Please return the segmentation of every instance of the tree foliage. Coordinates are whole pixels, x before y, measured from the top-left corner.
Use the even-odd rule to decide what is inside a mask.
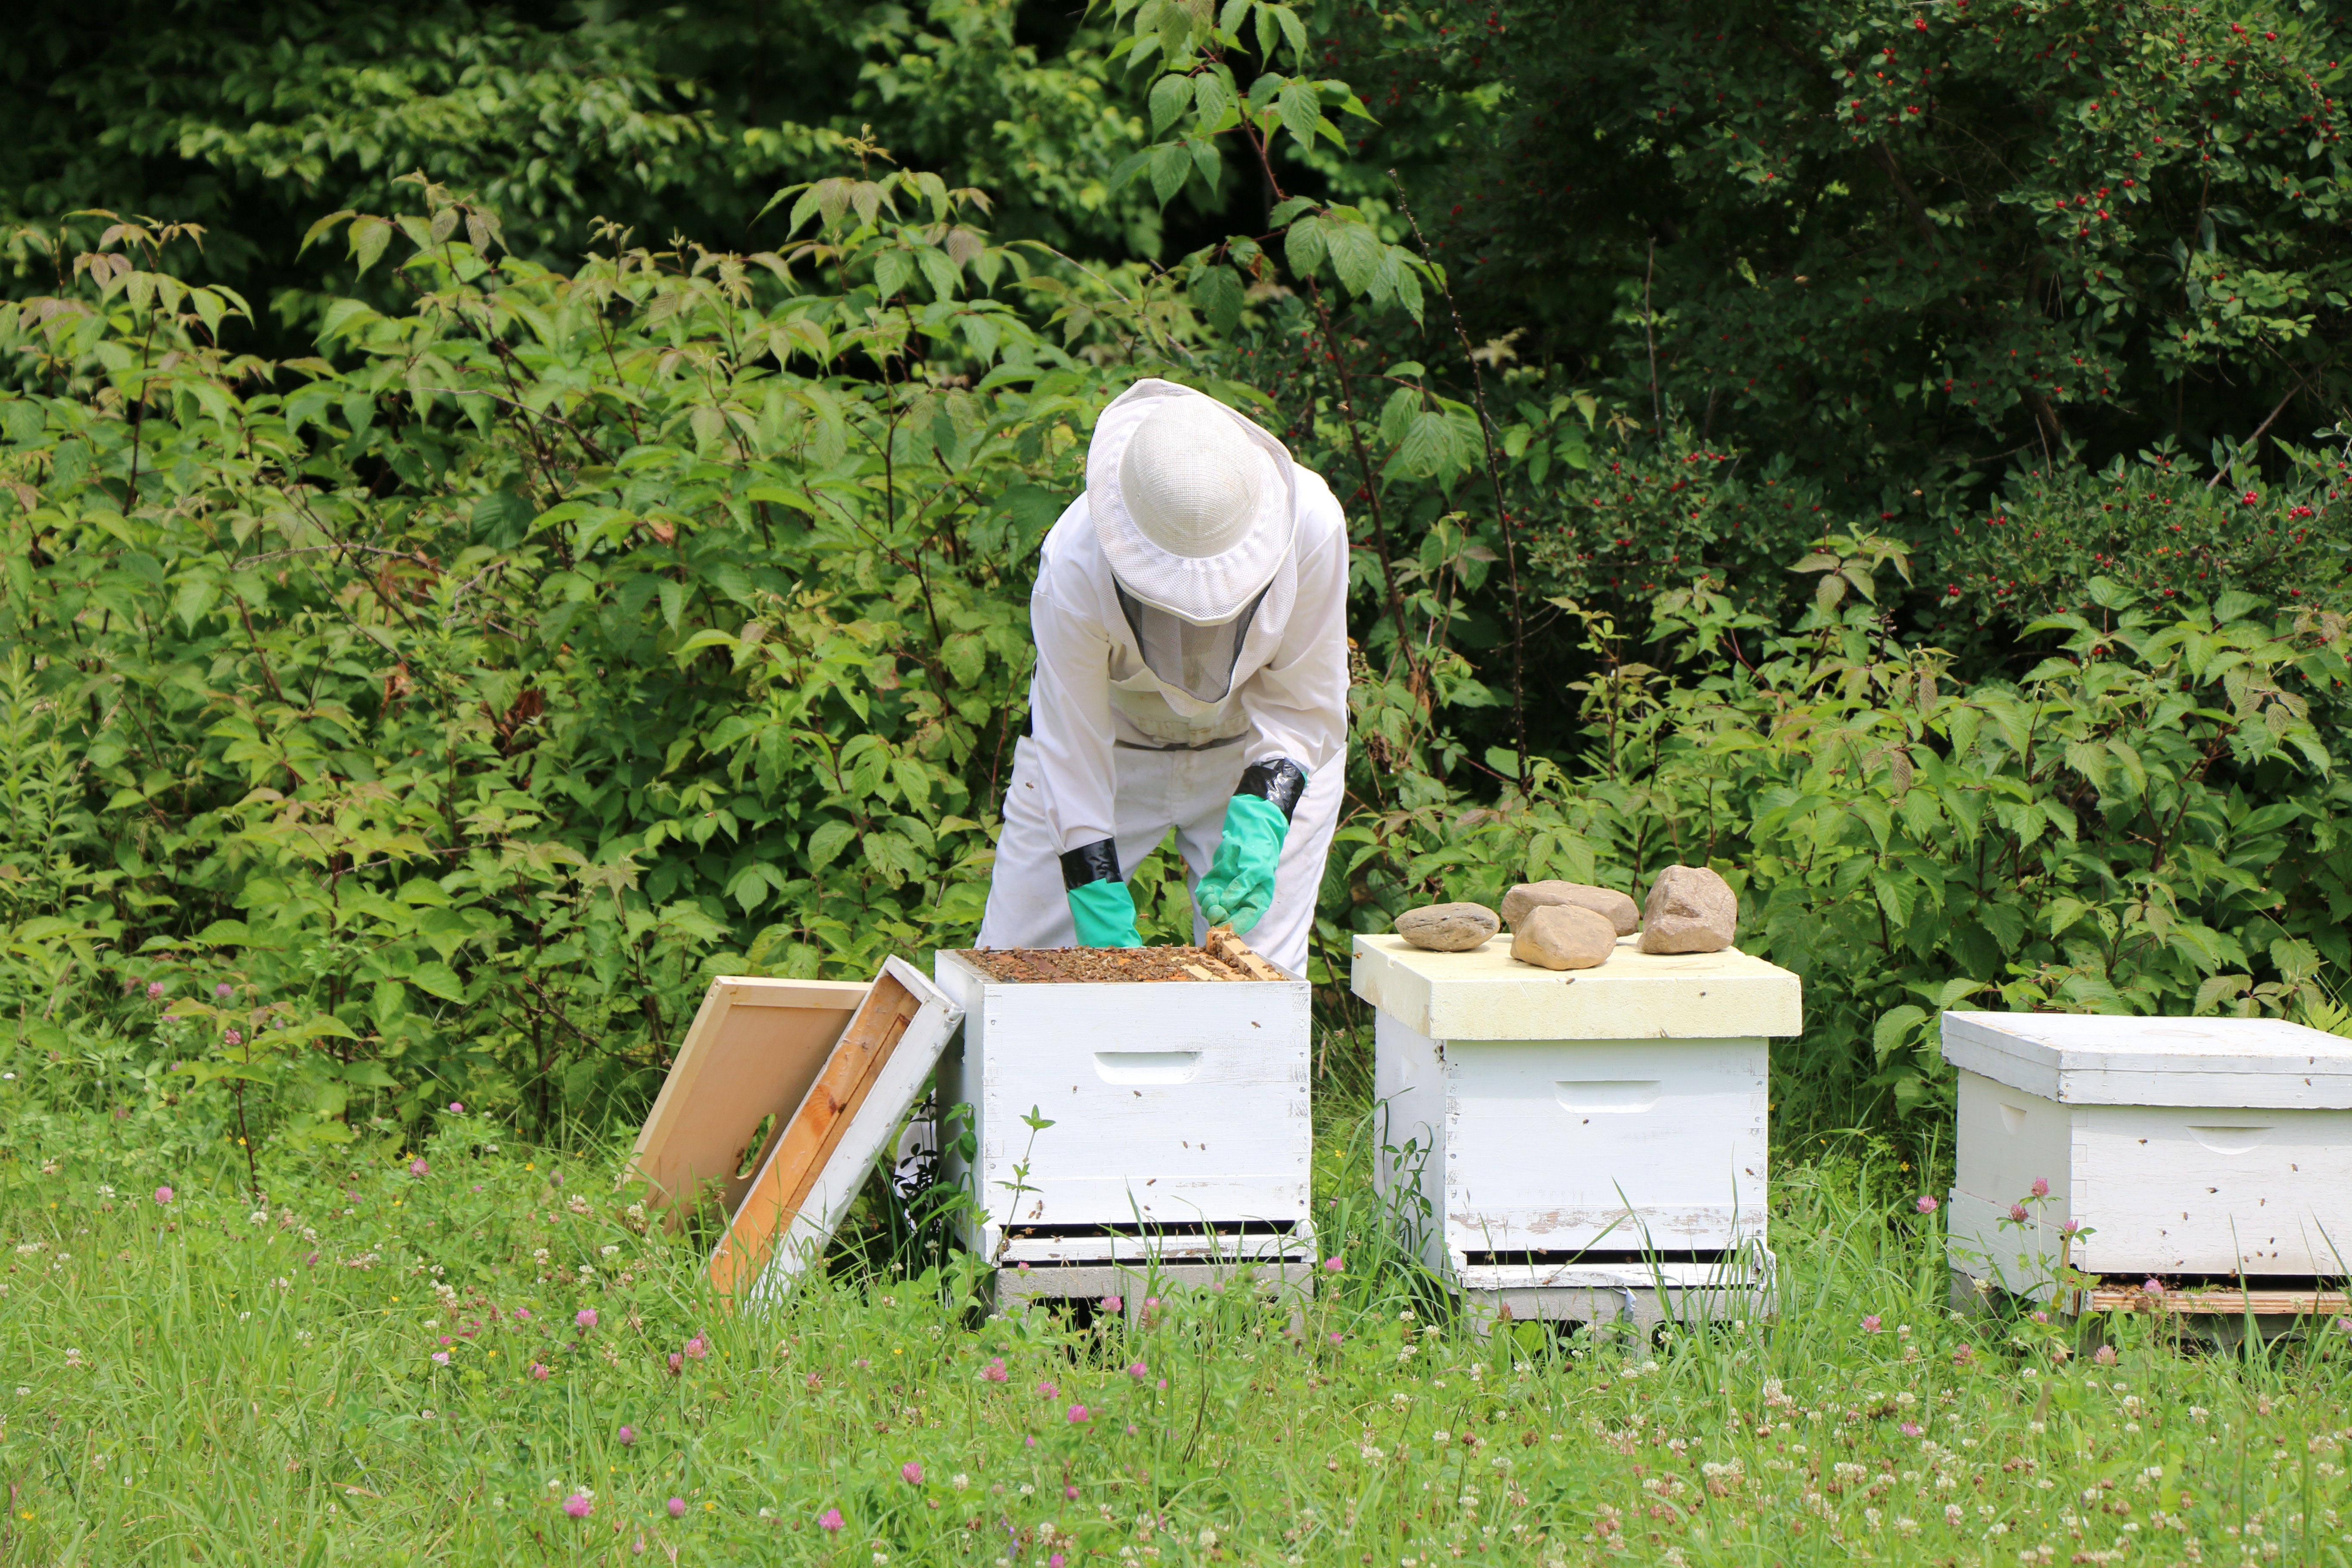
[[[761,17],[718,8],[674,27],[620,7],[585,21],[429,8],[403,32],[371,12],[286,11],[277,33],[196,6],[118,35],[44,20],[55,90],[105,129],[14,143],[17,296],[0,310],[0,526],[8,530],[0,875],[15,1051],[63,1099],[184,1095],[299,1140],[457,1098],[553,1125],[642,1101],[711,973],[869,973],[883,954],[967,942],[977,922],[1029,666],[1025,598],[1037,541],[1076,489],[1095,411],[1139,374],[1176,377],[1249,409],[1334,483],[1353,530],[1350,804],[1320,903],[1313,964],[1329,1025],[1345,1026],[1348,942],[1413,904],[1555,873],[1639,889],[1665,864],[1714,863],[1743,889],[1747,945],[1807,976],[1809,1034],[1786,1050],[1788,1125],[1929,1124],[1945,1102],[1932,1015],[1962,996],[2017,1007],[2315,1012],[2345,965],[2346,437],[2334,423],[2334,238],[2332,120],[2284,134],[2336,35],[2148,6],[1616,8],[1433,10],[1114,0],[1045,43],[1024,11],[942,3],[810,20],[791,88],[767,88]],[[1181,879],[1165,854],[1137,871],[1148,935],[1190,930]],[[131,103],[129,87],[173,58],[204,65]]]

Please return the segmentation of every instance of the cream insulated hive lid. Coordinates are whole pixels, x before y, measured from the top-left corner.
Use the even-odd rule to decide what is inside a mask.
[[[1507,939],[1496,938],[1467,952],[1418,949],[1394,934],[1354,938],[1352,992],[1425,1037],[1439,1040],[1542,1040],[1720,1039],[1795,1036],[1801,1032],[1801,982],[1796,974],[1732,948],[1710,953],[1649,954],[1639,952],[1635,936],[1622,937],[1607,962],[1595,968],[1559,973],[1514,960]]]
[[[1942,1055],[1954,1066],[2049,1100],[2084,1104],[2329,1110],[2352,1108],[2352,1040],[2280,1019],[2144,1017],[2085,1015],[1946,1012],[1941,1018]]]

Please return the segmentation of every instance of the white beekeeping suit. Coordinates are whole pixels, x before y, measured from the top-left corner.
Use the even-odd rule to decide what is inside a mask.
[[[1103,411],[1088,449],[1086,492],[1065,511],[1045,541],[1031,612],[1038,658],[1031,690],[1030,733],[1017,743],[980,945],[997,948],[1135,944],[1138,939],[1124,876],[1174,827],[1194,893],[1197,942],[1209,923],[1228,921],[1275,963],[1303,973],[1317,891],[1342,799],[1346,737],[1348,539],[1339,506],[1327,485],[1256,424],[1202,394],[1156,379],[1133,385]]]

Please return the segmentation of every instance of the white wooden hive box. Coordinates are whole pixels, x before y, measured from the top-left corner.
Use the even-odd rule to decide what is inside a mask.
[[[1801,1029],[1799,977],[1735,949],[1710,954],[1647,955],[1625,937],[1604,966],[1559,973],[1513,961],[1501,936],[1469,952],[1427,952],[1389,934],[1355,938],[1351,989],[1376,1007],[1375,1096],[1385,1110],[1377,1172],[1384,1192],[1427,1211],[1421,1239],[1427,1260],[1471,1286],[1568,1283],[1598,1264],[1634,1265],[1644,1254],[1706,1274],[1725,1253],[1765,1237],[1769,1037]]]
[[[965,1009],[962,1042],[940,1065],[940,1104],[971,1104],[976,1154],[968,1167],[949,1150],[948,1177],[968,1177],[986,1217],[969,1231],[966,1243],[992,1260],[1060,1263],[1158,1257],[1278,1258],[1311,1245],[1310,1001],[1306,981],[1013,984],[996,980],[955,951],[941,951],[934,965],[939,985]],[[1055,1125],[1034,1133],[1024,1120],[1033,1110]]]
[[[1955,1267],[2022,1293],[2046,1289],[2067,1222],[2087,1227],[2071,1249],[2072,1262],[2090,1273],[2168,1276],[2342,1277],[2352,1265],[2352,1041],[2282,1020],[1951,1012],[1942,1015],[1942,1055],[1958,1069],[1958,1141],[1948,1229]],[[2002,1223],[2021,1203],[2029,1212],[2026,1224]],[[2047,1200],[2031,1198],[2035,1181],[2048,1182]]]

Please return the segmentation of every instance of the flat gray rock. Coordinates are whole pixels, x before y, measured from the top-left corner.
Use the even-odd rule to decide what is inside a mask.
[[[1644,907],[1640,952],[1654,954],[1717,952],[1731,946],[1736,935],[1738,911],[1737,895],[1726,880],[1712,869],[1676,865],[1662,870],[1652,886]]]
[[[1563,903],[1537,906],[1515,928],[1510,956],[1521,962],[1553,970],[1586,969],[1604,963],[1615,948],[1617,933],[1608,917],[1579,905]]]
[[[1395,932],[1415,947],[1433,951],[1458,952],[1473,950],[1496,934],[1501,925],[1495,911],[1475,902],[1452,902],[1415,908],[1398,916],[1394,923]]]
[[[1515,885],[1507,894],[1500,908],[1503,924],[1516,931],[1526,915],[1536,908],[1558,905],[1570,905],[1589,909],[1611,921],[1617,935],[1632,934],[1641,921],[1638,908],[1629,895],[1612,889],[1560,880],[1549,880]]]

